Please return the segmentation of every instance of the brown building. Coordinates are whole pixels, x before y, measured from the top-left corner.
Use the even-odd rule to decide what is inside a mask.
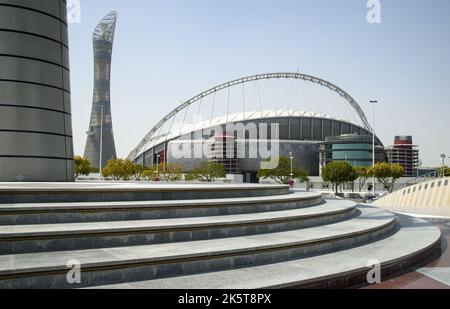
[[[386,149],[387,161],[390,163],[403,165],[405,172],[404,177],[416,177],[419,163],[419,153],[418,146],[413,144],[413,140],[412,136],[396,136],[395,138],[394,145]]]

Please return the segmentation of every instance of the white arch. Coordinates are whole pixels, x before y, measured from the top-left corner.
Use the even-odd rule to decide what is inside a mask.
[[[268,73],[266,74],[262,74],[250,76],[227,82],[212,88],[197,95],[182,104],[172,111],[156,124],[135,149],[129,154],[128,158],[132,160],[135,159],[141,149],[153,136],[166,122],[188,107],[203,99],[203,98],[220,91],[234,86],[260,80],[281,79],[298,79],[313,83],[316,83],[322,86],[326,87],[342,96],[348,103],[358,114],[364,126],[369,131],[373,131],[360,105],[344,90],[334,84],[317,77],[305,74],[297,73]]]

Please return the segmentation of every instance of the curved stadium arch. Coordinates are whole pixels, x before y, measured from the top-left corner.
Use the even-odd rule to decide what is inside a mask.
[[[343,89],[323,79],[309,75],[298,73],[270,73],[245,77],[224,83],[200,93],[183,103],[172,111],[155,125],[128,157],[132,161],[149,166],[159,163],[170,162],[177,162],[187,170],[192,168],[201,161],[209,158],[207,156],[195,159],[184,159],[176,158],[170,153],[171,145],[183,143],[187,139],[195,141],[195,137],[203,136],[202,132],[208,131],[213,128],[222,127],[224,132],[226,124],[256,124],[258,128],[263,124],[269,125],[274,124],[279,124],[279,139],[280,155],[288,155],[292,153],[301,167],[306,169],[313,176],[319,176],[319,146],[327,137],[351,134],[366,136],[371,135],[372,129],[360,105]],[[232,168],[229,172],[235,174],[243,174],[247,180],[254,179],[262,159],[239,159],[238,168]],[[251,83],[256,84],[254,98],[255,104],[246,107],[245,103],[251,101],[245,87],[250,88]],[[278,95],[274,94],[274,85],[272,80],[288,83]],[[225,111],[218,115],[213,116],[213,112],[209,115],[209,110],[217,109],[217,105],[226,106]],[[293,96],[292,83],[296,86],[296,81],[304,83],[298,91],[299,97]],[[340,117],[336,115],[347,108],[351,111],[353,117]],[[263,97],[261,86],[261,82],[267,82],[267,96]],[[241,97],[230,98],[230,90],[241,92]],[[239,112],[231,112],[233,104],[245,107]],[[280,104],[289,96],[285,93],[291,93],[291,104]],[[191,123],[185,122],[189,111],[194,112]],[[208,110],[208,117],[199,117],[200,110]],[[217,97],[222,93],[224,100],[223,104],[218,103]],[[335,107],[339,105],[335,111],[326,110],[326,105]],[[271,102],[270,106],[263,106],[263,102]],[[304,87],[313,85],[316,89],[309,89]],[[382,146],[381,141],[377,138],[377,144]],[[181,119],[175,126],[177,117]],[[297,104],[304,104],[301,108]],[[234,133],[233,138],[238,136]]]

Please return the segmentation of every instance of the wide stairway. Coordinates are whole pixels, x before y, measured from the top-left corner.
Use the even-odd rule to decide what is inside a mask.
[[[371,266],[379,261],[384,279],[401,273],[439,256],[441,246],[439,230],[425,221],[404,216],[398,216],[380,209],[343,200],[324,200],[319,193],[291,192],[285,186],[181,185],[150,185],[129,184],[95,185],[91,184],[6,186],[0,184],[0,288],[156,288],[206,289],[221,288],[241,289],[270,288],[344,288],[364,285]],[[81,282],[73,282],[71,275],[78,266],[81,271]]]

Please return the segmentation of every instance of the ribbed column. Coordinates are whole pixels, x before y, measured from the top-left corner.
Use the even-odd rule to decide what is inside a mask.
[[[70,99],[69,60],[66,0],[0,0],[0,181],[73,181],[73,148]]]

